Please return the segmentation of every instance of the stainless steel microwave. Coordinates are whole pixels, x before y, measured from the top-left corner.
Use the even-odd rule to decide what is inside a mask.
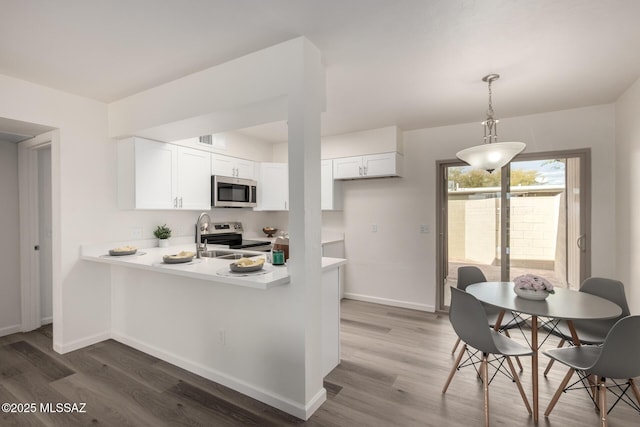
[[[231,177],[215,175],[211,176],[211,199],[212,207],[255,207],[257,204],[257,182],[254,180]]]

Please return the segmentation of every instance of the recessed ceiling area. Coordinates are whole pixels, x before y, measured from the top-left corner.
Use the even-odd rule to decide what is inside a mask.
[[[497,117],[503,118],[614,102],[640,75],[640,24],[640,0],[547,0],[525,1],[501,0],[338,0],[316,1],[282,0],[191,0],[187,3],[168,0],[113,0],[102,2],[79,0],[3,0],[0,18],[0,73],[107,103],[281,42],[301,36],[308,38],[322,53],[326,70],[327,108],[322,117],[322,134],[330,135],[394,125],[406,130],[484,120],[486,105],[486,86],[480,79],[491,72],[502,75],[493,90]]]

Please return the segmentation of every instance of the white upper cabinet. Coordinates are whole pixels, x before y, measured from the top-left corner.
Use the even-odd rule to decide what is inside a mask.
[[[256,174],[255,171],[255,162],[250,160],[242,159],[237,158],[235,164],[237,176],[235,177],[246,179],[255,179]]]
[[[333,161],[330,159],[321,161],[321,210],[342,210],[342,182],[334,180],[333,175],[334,170],[333,167]]]
[[[177,204],[178,208],[194,210],[211,210],[211,183],[210,160],[210,153],[204,151],[183,147],[177,147],[177,153],[178,165],[177,169],[178,177],[177,181],[178,189],[176,197],[178,197]]]
[[[173,209],[177,192],[177,154],[175,146],[137,138],[128,141],[120,143],[120,147],[126,146],[126,148],[131,150],[131,157],[127,160],[133,170],[133,182],[129,181],[126,185],[133,190],[133,199],[128,201],[127,208],[146,209]],[[123,189],[119,187],[119,195],[123,194]],[[124,160],[119,156],[119,166]]]
[[[288,197],[289,193],[288,182],[288,163],[259,163],[257,181],[257,205],[253,210],[268,211],[279,211],[288,210]]]
[[[210,153],[193,149],[135,137],[118,142],[118,201],[120,209],[179,209],[210,210]]]
[[[362,156],[355,156],[357,157],[352,157],[333,159],[333,179],[356,178],[362,177]]]
[[[401,176],[402,172],[402,155],[396,152],[350,157],[333,159],[333,179],[337,180],[342,179],[354,179]]]
[[[255,179],[256,174],[255,171],[255,162],[249,160],[232,157],[214,153],[211,153],[211,175],[218,175],[248,179]]]

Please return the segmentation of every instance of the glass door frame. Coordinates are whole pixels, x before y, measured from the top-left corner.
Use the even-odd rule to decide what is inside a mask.
[[[513,161],[541,160],[559,158],[580,158],[580,238],[577,244],[582,253],[579,266],[580,276],[580,283],[591,275],[591,151],[589,147],[583,149],[552,151],[532,153],[522,153],[515,157]],[[448,200],[447,171],[448,167],[463,166],[467,164],[458,159],[436,160],[436,214],[437,218],[436,227],[436,311],[448,311],[448,307],[444,303],[444,288],[446,281],[448,269],[448,217],[447,204]],[[502,280],[509,281],[509,248],[502,242],[508,242],[509,229],[506,225],[510,217],[509,201],[510,197],[509,181],[510,177],[510,163],[502,168],[501,182],[502,188],[507,190],[501,191],[501,259],[505,262],[501,262],[501,272]]]

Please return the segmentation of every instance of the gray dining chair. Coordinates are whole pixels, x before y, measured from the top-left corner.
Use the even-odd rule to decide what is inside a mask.
[[[578,373],[584,389],[591,389],[593,385],[588,379],[595,374],[598,391],[598,399],[592,398],[599,409],[601,426],[607,426],[607,415],[620,400],[625,402],[640,412],[640,392],[633,378],[640,375],[640,341],[639,337],[640,325],[640,315],[624,317],[616,322],[607,335],[602,345],[590,345],[551,349],[543,352],[547,356],[565,365],[570,368],[562,381],[545,412],[545,416],[549,416],[562,393],[573,388],[567,388],[568,383],[574,373]],[[618,398],[611,408],[607,410],[607,389],[613,392]],[[633,392],[636,402],[631,399],[628,394],[629,389]],[[625,379],[625,383],[619,383],[614,380]],[[607,380],[611,380],[612,385],[607,385]]]
[[[613,302],[621,307],[622,311],[621,315],[614,319],[592,320],[577,320],[573,321],[574,327],[581,344],[594,345],[602,344],[608,333],[616,322],[622,318],[629,316],[630,312],[626,297],[623,283],[617,280],[597,277],[592,277],[585,280],[578,291],[598,296]],[[572,343],[572,336],[566,321],[561,321],[556,324],[553,322],[548,322],[542,325],[547,330],[560,338],[558,348],[563,347],[565,343]],[[548,363],[543,375],[547,376],[555,360],[551,359]]]
[[[462,266],[458,268],[457,288],[464,291],[469,285],[488,281],[486,277],[478,266]],[[510,311],[506,311],[501,322],[500,331],[504,331],[506,335],[510,337],[508,329],[517,327],[525,321],[519,316]],[[489,326],[493,329],[502,310],[492,305],[482,303],[484,309],[488,319]],[[451,353],[454,355],[460,342],[460,338],[457,338]],[[518,358],[516,358],[519,368],[522,372],[522,365]]]
[[[489,426],[489,384],[490,380],[488,367],[490,363],[488,355],[495,355],[500,362],[495,365],[498,370],[506,375],[515,382],[528,412],[531,416],[532,411],[510,357],[515,356],[527,356],[533,353],[531,349],[492,329],[487,327],[488,320],[481,302],[472,295],[457,288],[452,288],[451,302],[449,314],[450,321],[456,333],[464,344],[443,388],[443,394],[446,392],[461,360],[468,347],[478,350],[482,353],[480,372],[483,384],[484,394],[485,426]],[[503,364],[506,359],[509,371],[505,370]]]

